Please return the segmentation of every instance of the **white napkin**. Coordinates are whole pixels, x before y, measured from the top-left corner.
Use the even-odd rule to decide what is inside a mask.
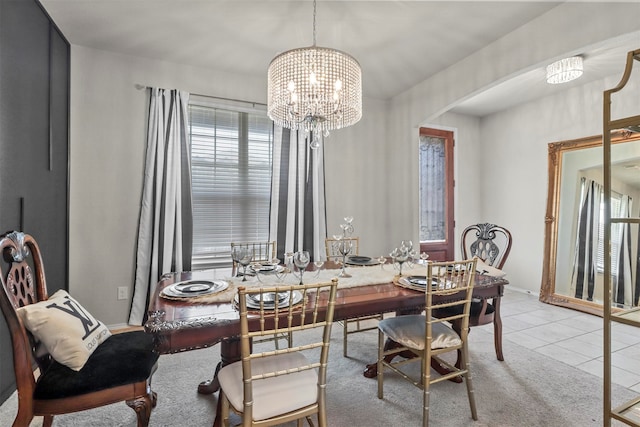
[[[491,266],[483,261],[479,257],[475,256],[477,260],[476,269],[477,274],[486,275],[494,277],[503,277],[507,274],[501,270]]]

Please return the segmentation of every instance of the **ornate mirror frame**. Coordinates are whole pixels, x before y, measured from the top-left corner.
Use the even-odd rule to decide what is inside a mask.
[[[603,315],[602,304],[580,299],[566,295],[556,293],[556,276],[558,241],[558,228],[560,204],[560,196],[563,154],[571,151],[597,147],[602,147],[602,135],[589,137],[572,140],[548,143],[548,190],[547,207],[545,217],[545,237],[542,280],[539,299],[543,302],[573,309],[601,316]],[[640,141],[640,134],[627,131],[619,131],[612,134],[611,139],[612,144],[636,141]]]

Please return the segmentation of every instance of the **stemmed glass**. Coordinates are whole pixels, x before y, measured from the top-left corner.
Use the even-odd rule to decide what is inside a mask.
[[[384,269],[384,265],[386,262],[386,257],[383,255],[382,255],[378,257],[378,260],[381,266],[381,269],[385,270]]]
[[[253,254],[245,247],[239,246],[235,246],[232,250],[231,256],[233,261],[239,264],[243,267],[243,277],[242,281],[246,281],[246,268],[251,262],[253,258]]]
[[[420,257],[422,264],[427,265],[427,259],[429,258],[429,254],[425,253],[427,252],[422,252],[420,255]]]
[[[352,249],[352,240],[344,239],[337,242],[338,247],[338,251],[342,256],[342,270],[338,277],[348,278],[352,276],[346,272],[345,267],[346,269],[346,258],[350,253]]]
[[[279,266],[279,264],[280,260],[276,258],[276,259],[273,260],[273,265],[274,263],[275,267],[274,273],[279,283],[285,284],[285,279],[288,274],[291,270],[286,266]]]
[[[303,285],[303,274],[309,264],[310,260],[309,251],[299,251],[294,254],[293,259],[294,265],[298,268],[300,275],[300,280],[299,285]]]
[[[404,248],[396,248],[392,251],[390,255],[394,261],[398,263],[399,267],[399,276],[402,276],[402,269],[403,263],[407,261],[409,259],[410,255],[408,251],[407,252],[406,247],[402,247]]]
[[[232,260],[236,266],[239,265],[239,262],[241,258],[245,256],[247,252],[247,248],[246,247],[234,246],[231,251],[231,256]],[[236,276],[238,276],[240,271],[236,271]]]
[[[316,268],[316,273],[315,277],[319,277],[321,271],[324,265],[324,261],[320,260],[313,261]]]
[[[246,272],[247,266],[251,263],[253,258],[253,254],[249,251],[247,251],[247,253],[242,257],[238,261],[243,268],[243,277],[242,281],[246,281],[247,280],[247,276]]]

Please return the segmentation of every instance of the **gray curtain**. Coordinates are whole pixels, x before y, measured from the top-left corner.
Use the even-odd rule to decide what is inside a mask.
[[[147,316],[147,308],[161,274],[175,271],[191,270],[192,234],[192,210],[190,152],[187,109],[189,94],[183,91],[150,88],[150,99],[144,183],[139,224],[137,246],[135,284],[129,320],[130,325],[142,325]]]
[[[594,181],[582,178],[582,199],[580,204],[578,226],[576,239],[575,254],[571,286],[574,291],[574,296],[580,299],[593,300],[595,284],[599,239],[600,221],[600,207],[603,196],[603,187]]]
[[[634,307],[634,295],[632,271],[631,234],[629,224],[623,223],[613,224],[612,231],[612,242],[615,237],[619,244],[617,254],[617,259],[612,259],[612,263],[617,266],[617,275],[612,276],[612,296],[613,302],[622,306],[629,308]],[[620,201],[618,212],[611,212],[612,217],[625,218],[629,218],[632,201],[630,197],[626,195],[622,195]]]
[[[308,250],[312,260],[325,260],[324,241],[326,237],[326,219],[323,144],[318,149],[310,149],[308,141],[312,134],[305,138],[304,132],[293,131],[274,125],[274,144],[270,220],[270,240],[277,241],[277,255],[282,261],[285,252],[294,252],[300,250]]]

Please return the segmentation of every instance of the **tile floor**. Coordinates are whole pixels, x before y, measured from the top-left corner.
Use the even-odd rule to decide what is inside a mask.
[[[599,377],[603,378],[603,318],[540,302],[538,296],[507,289],[501,305],[501,314],[503,321],[503,340],[510,341]],[[614,322],[612,326],[612,376],[613,382],[640,393],[640,329]],[[493,326],[485,324],[484,328]]]

